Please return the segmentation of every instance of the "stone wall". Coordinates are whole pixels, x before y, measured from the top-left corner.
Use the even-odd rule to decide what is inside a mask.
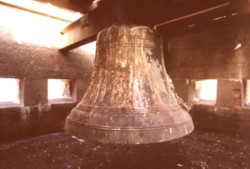
[[[167,70],[174,82],[177,92],[184,100],[192,105],[191,113],[194,120],[196,129],[201,129],[206,131],[219,132],[225,134],[247,138],[250,138],[250,135],[245,131],[250,131],[250,120],[248,116],[250,115],[250,109],[245,103],[245,99],[246,95],[245,90],[245,80],[250,78],[249,68],[250,57],[250,38],[249,23],[243,20],[236,23],[239,24],[232,23],[208,28],[207,30],[205,25],[202,30],[197,31],[180,36],[170,37],[172,38],[165,37],[165,48],[166,66]],[[217,91],[217,98],[216,103],[208,105],[203,103],[193,103],[194,87],[193,80],[216,79],[218,80]]]
[[[75,50],[66,54],[59,53],[57,46],[49,46],[41,43],[44,38],[48,38],[48,44],[52,35],[54,37],[54,32],[48,32],[48,35],[44,37],[37,35],[39,44],[30,42],[20,41],[15,38],[15,31],[19,31],[21,36],[30,40],[31,32],[21,28],[25,28],[29,30],[35,29],[39,33],[45,33],[41,27],[40,23],[33,23],[38,20],[51,23],[58,22],[50,18],[7,7],[1,6],[0,4],[0,12],[1,12],[7,15],[0,15],[0,78],[16,78],[20,79],[20,84],[21,104],[0,104],[0,143],[4,143],[17,140],[49,133],[54,132],[63,131],[64,123],[66,116],[82,97],[89,83],[93,67],[93,63],[94,55],[86,53],[80,49]],[[71,101],[49,102],[47,96],[47,79],[68,79],[72,80],[74,89],[72,93],[73,100]],[[22,17],[30,17],[28,21],[28,25],[20,25],[16,28],[17,17],[22,24]],[[20,18],[14,15],[23,15]],[[49,25],[52,30],[54,25]],[[12,20],[14,16],[15,20]]]

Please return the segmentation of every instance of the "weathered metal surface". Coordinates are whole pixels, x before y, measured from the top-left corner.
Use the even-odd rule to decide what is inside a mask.
[[[122,25],[114,25],[98,33],[95,66],[90,85],[82,100],[72,111],[69,115],[66,120],[65,128],[67,132],[78,137],[86,139],[90,139],[106,143],[129,144],[135,144],[159,142],[163,142],[184,136],[193,131],[193,123],[191,118],[180,99],[175,92],[171,80],[167,74],[164,63],[162,41],[160,35],[153,30],[144,26]]]

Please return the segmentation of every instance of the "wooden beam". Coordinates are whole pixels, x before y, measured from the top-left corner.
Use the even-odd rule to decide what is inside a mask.
[[[206,2],[199,0],[188,0],[190,1],[182,0],[172,0],[166,1],[160,0],[156,2],[157,1],[148,0],[144,0],[144,1],[143,5],[139,4],[136,3],[133,7],[132,12],[133,17],[134,15],[134,22],[144,24],[146,25],[153,26],[166,21],[171,20],[187,15],[194,13],[211,8],[212,7],[226,3],[230,1],[231,0],[214,0],[204,1]],[[138,12],[139,6],[137,5],[141,5],[140,12]]]
[[[67,39],[64,47],[59,50],[61,52],[68,52],[68,51],[81,46],[85,44],[95,40],[98,33],[103,29],[110,26],[113,22],[113,19],[112,10],[109,10],[109,8],[98,8],[97,10],[93,10],[93,11],[89,13],[84,15],[81,19],[79,19],[71,24],[61,31],[61,32],[65,37]]]
[[[227,2],[216,6],[210,7],[210,8],[199,11],[192,13],[191,13],[187,15],[172,19],[172,20],[165,21],[161,23],[155,25],[154,28],[157,29],[157,27],[158,27],[169,24],[175,22],[190,18],[191,17],[192,17],[203,14],[217,10],[223,8],[230,6],[232,4],[229,2]]]
[[[158,31],[167,38],[171,38],[177,36],[186,36],[184,35],[200,32],[205,32],[212,29],[217,29],[220,27],[226,27],[229,25],[234,25],[232,24],[238,25],[242,19],[237,12],[222,10],[223,9],[216,11],[210,13],[198,15],[188,18],[187,19],[169,23],[170,24],[164,25],[162,26],[157,28]]]

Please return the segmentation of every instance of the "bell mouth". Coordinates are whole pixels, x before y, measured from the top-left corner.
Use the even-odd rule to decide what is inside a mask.
[[[157,128],[142,128],[138,129],[129,128],[123,129],[105,128],[103,127],[101,128],[93,126],[86,126],[72,121],[68,119],[67,120],[67,124],[65,128],[66,128],[67,132],[79,138],[81,138],[85,140],[95,141],[107,144],[144,144],[157,143],[164,142],[183,137],[192,132],[194,128],[191,120],[189,120],[181,124],[177,124],[173,127],[174,126],[164,126]],[[79,130],[79,128],[81,128],[84,127],[84,130]]]
[[[167,141],[182,137],[192,132],[194,127],[191,117],[175,91],[171,80],[166,71],[163,56],[163,49],[161,36],[153,30],[145,26],[125,25],[114,25],[105,29],[98,34],[97,39],[97,48],[95,61],[95,65],[90,84],[82,100],[71,112],[66,119],[65,128],[68,133],[87,140],[92,140],[104,143],[121,144],[143,144]]]
[[[177,105],[172,107],[172,109],[152,109],[149,111],[143,113],[143,110],[140,109],[131,111],[127,111],[123,109],[120,110],[116,109],[106,109],[106,112],[100,108],[90,107],[87,108],[81,105],[73,109],[71,113],[72,116],[68,116],[66,120],[65,128],[67,132],[79,138],[86,140],[97,141],[97,142],[117,144],[146,144],[158,142],[163,142],[168,141],[182,137],[190,133],[194,130],[194,126],[191,118],[187,111],[181,107]]]

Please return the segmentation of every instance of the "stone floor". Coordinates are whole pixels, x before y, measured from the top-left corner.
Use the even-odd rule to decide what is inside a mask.
[[[8,144],[0,145],[0,168],[3,169],[250,169],[250,141],[215,134],[200,132],[196,131],[186,137],[165,143],[161,143],[144,145],[112,145],[89,142],[75,138],[64,133],[57,133],[44,136],[21,141]]]

